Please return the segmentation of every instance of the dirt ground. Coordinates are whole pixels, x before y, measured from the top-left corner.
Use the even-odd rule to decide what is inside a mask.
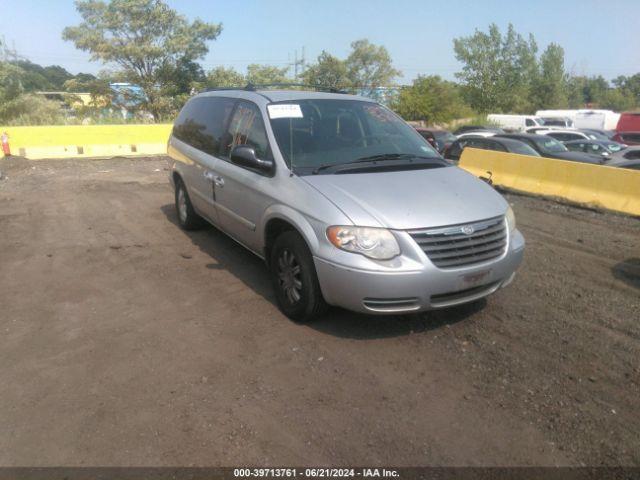
[[[595,212],[522,196],[508,195],[527,243],[526,259],[514,283],[478,306],[403,317],[369,317],[334,309],[322,321],[305,326],[292,323],[277,310],[263,263],[214,229],[189,234],[178,229],[164,159],[112,160],[0,161],[0,332],[0,466],[66,465],[138,466],[303,465],[640,465],[640,220]]]

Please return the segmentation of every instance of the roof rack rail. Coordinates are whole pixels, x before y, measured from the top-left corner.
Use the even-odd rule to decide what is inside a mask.
[[[348,92],[344,90],[329,86],[319,85],[314,84],[294,83],[286,83],[276,82],[278,83],[257,84],[253,84],[249,83],[245,88],[245,90],[251,90],[273,88],[271,87],[282,88],[291,87],[304,88],[333,93],[347,94]]]
[[[201,91],[204,91],[202,92],[219,91],[224,91],[241,90],[245,90],[246,88],[247,87],[242,87],[238,86],[240,87],[209,87]]]
[[[296,87],[299,88],[303,88],[332,93],[346,94],[349,92],[334,87],[299,83],[278,83],[256,84],[248,83],[247,85],[235,87],[214,87],[206,88],[203,92],[218,91],[230,91],[234,90],[255,91],[259,89]]]

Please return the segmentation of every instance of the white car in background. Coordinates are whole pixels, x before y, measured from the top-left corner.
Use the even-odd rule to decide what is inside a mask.
[[[544,129],[542,130],[536,130],[535,133],[539,135],[546,135],[551,137],[561,142],[564,142],[576,140],[596,140],[597,136],[574,129]]]
[[[469,137],[490,137],[496,135],[497,132],[490,131],[474,130],[476,131],[471,131],[463,133],[457,136],[458,139]]]

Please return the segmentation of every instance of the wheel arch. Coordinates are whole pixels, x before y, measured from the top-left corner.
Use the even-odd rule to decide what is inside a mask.
[[[318,237],[313,227],[303,215],[289,207],[281,205],[271,207],[267,210],[261,227],[263,251],[265,260],[269,265],[270,254],[271,248],[277,237],[282,233],[286,231],[296,231],[304,239],[312,254],[318,251],[319,245]]]

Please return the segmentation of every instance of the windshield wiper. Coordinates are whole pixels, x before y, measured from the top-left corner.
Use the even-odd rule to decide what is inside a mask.
[[[433,157],[422,156],[413,154],[397,153],[389,153],[385,154],[381,154],[362,157],[356,160],[355,161],[337,164],[324,164],[317,167],[312,171],[312,174],[317,174],[321,171],[331,168],[339,168],[345,166],[354,165],[356,164],[388,160],[405,159],[418,159],[423,160],[427,159],[430,160],[437,159]]]

